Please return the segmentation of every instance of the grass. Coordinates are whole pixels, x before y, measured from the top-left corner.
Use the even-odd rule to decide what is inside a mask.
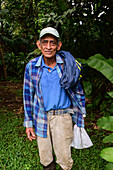
[[[20,96],[20,98],[23,94],[23,90],[21,89],[17,90],[12,92],[17,96]]]
[[[0,111],[1,116],[0,117],[0,169],[5,170],[5,169],[10,170],[41,170],[43,169],[41,163],[40,165],[40,161],[38,153],[38,149],[36,140],[32,142],[28,140],[26,135],[25,133],[25,129],[23,126],[23,115],[18,115],[8,111],[5,108],[5,112],[4,114],[2,108]],[[105,134],[105,131],[91,128],[86,128],[87,131],[91,138],[94,145],[91,147],[87,149],[80,150],[72,149],[72,157],[74,161],[73,169],[71,170],[103,170],[107,162],[102,159],[99,154],[101,150],[107,146],[108,146],[108,144],[104,144],[103,145],[102,140]],[[88,119],[88,124],[90,127],[92,119],[92,118]],[[57,166],[57,170],[61,170],[58,164]]]
[[[1,147],[0,154],[0,169],[21,170],[19,169],[26,170],[33,169],[37,169],[41,170],[42,168],[40,164],[39,158],[38,155],[37,145],[36,141],[31,142],[26,138],[25,129],[22,125],[23,123],[23,117],[22,117],[19,115],[15,115],[14,113],[8,112],[7,113],[1,114],[0,121],[0,128],[1,126],[0,133],[0,149]]]

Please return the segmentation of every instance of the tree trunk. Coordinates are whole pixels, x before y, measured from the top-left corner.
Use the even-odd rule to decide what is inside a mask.
[[[4,54],[3,47],[4,45],[1,43],[3,42],[1,38],[0,41],[0,51],[2,64],[4,75],[5,81],[7,77],[7,70],[5,62]],[[1,22],[1,34],[3,37],[4,33],[4,28],[3,21],[1,20],[0,24]],[[1,0],[0,1],[0,11],[1,9]],[[2,17],[0,18],[2,19]]]
[[[1,42],[0,43],[0,51],[2,62],[3,69],[4,75],[5,81],[7,77],[7,69],[5,63],[4,54]]]

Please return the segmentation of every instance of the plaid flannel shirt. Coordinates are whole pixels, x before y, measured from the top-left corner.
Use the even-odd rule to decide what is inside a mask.
[[[32,60],[26,65],[24,79],[24,88],[23,92],[24,106],[24,111],[25,115],[24,124],[25,127],[33,127],[34,124],[36,136],[37,135],[45,138],[47,137],[47,114],[44,109],[44,104],[42,95],[41,91],[41,87],[40,80],[42,73],[43,70],[41,66],[42,56],[35,58]],[[72,103],[71,109],[72,108],[74,112],[74,114],[72,114],[72,120],[80,127],[84,127],[84,121],[83,114],[86,114],[85,107],[85,97],[83,93],[83,91],[80,84],[80,81],[78,81],[76,85],[72,88],[67,90],[68,93]],[[58,65],[57,63],[56,68],[60,78],[61,78],[63,70],[62,69],[62,58],[58,55],[56,55],[56,63],[58,60]]]

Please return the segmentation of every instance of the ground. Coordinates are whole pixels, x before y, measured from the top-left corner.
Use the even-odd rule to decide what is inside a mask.
[[[17,114],[23,113],[23,106],[22,91],[23,87],[22,82],[15,83],[10,81],[0,81],[0,107],[3,111],[4,112],[5,112],[7,108],[8,111],[11,111]]]

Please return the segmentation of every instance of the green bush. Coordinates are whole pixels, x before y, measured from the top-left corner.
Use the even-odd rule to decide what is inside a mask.
[[[110,117],[103,117],[99,119],[98,120],[97,122],[98,126],[102,128],[103,129],[108,130],[113,132],[113,116],[108,116]],[[113,147],[108,147],[104,149],[103,149],[100,154],[100,156],[104,159],[109,162],[113,162]],[[111,135],[106,136],[103,140],[104,143],[107,143],[112,142],[113,144],[113,133],[109,134]],[[106,167],[106,169],[108,169],[112,166],[113,169],[113,163],[109,163]]]

